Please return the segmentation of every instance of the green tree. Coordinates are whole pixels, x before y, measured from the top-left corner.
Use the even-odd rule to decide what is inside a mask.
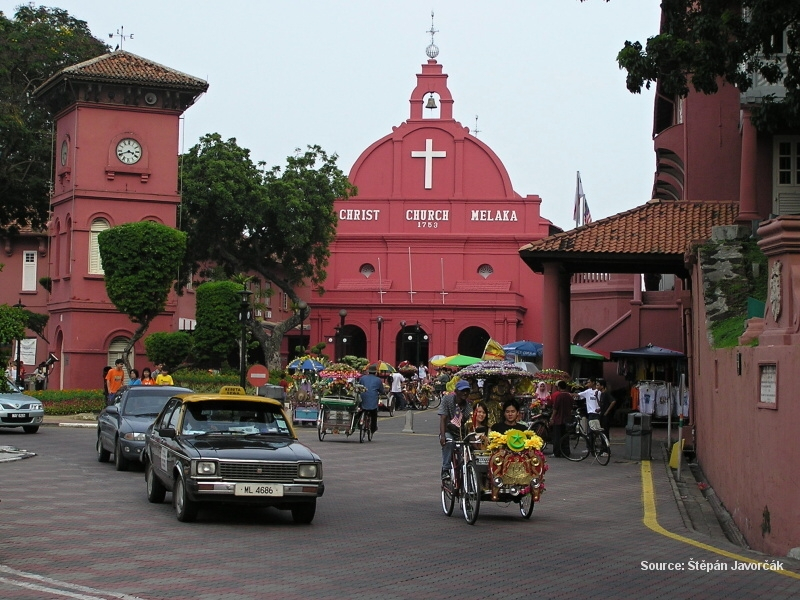
[[[193,342],[191,334],[181,331],[176,332],[156,332],[146,337],[144,341],[146,353],[149,361],[153,364],[164,364],[172,374],[181,367],[187,361],[193,350]]]
[[[754,73],[762,76],[772,84],[782,83],[786,90],[785,98],[767,97],[753,112],[753,123],[761,130],[770,131],[800,126],[800,3],[796,0],[662,0],[663,23],[660,34],[649,38],[646,43],[626,41],[617,58],[619,66],[627,71],[627,88],[635,94],[657,81],[665,94],[686,97],[690,85],[698,92],[712,94],[717,92],[721,79],[745,91],[751,87]],[[782,40],[785,32],[787,43],[785,48]]]
[[[27,320],[26,311],[4,304],[0,306],[0,360],[4,370],[8,363],[11,357],[12,341],[24,338]],[[7,391],[7,381],[4,373],[0,378],[0,391]]]
[[[355,195],[355,189],[336,164],[337,156],[327,154],[318,146],[309,146],[306,151],[288,157],[286,167],[265,169],[264,163],[253,164],[249,150],[239,147],[234,139],[223,141],[219,134],[208,134],[183,157],[183,178],[182,229],[189,234],[188,258],[195,270],[203,261],[210,260],[224,267],[227,274],[256,273],[286,293],[294,304],[300,302],[294,288],[308,284],[322,289],[330,253],[329,246],[335,235],[337,219],[333,209],[335,200]],[[257,339],[271,368],[279,368],[279,350],[283,335],[301,322],[299,311],[267,332],[255,320],[249,324],[252,335]]]
[[[186,234],[164,225],[148,221],[120,225],[101,232],[97,237],[105,278],[106,290],[112,303],[139,326],[123,350],[126,369],[130,369],[128,357],[132,347],[143,336],[153,319],[164,310],[172,284],[175,280],[186,251]]]
[[[43,227],[48,218],[50,181],[53,150],[52,131],[52,117],[43,106],[31,102],[32,92],[48,78],[63,68],[103,54],[109,50],[105,44],[92,36],[85,22],[71,17],[66,11],[56,8],[37,7],[29,4],[18,7],[13,19],[8,19],[0,10],[0,231],[17,231],[19,227],[29,225],[37,229]]]
[[[240,337],[241,326],[237,318],[240,301],[241,285],[231,281],[209,281],[199,286],[196,291],[196,313],[197,327],[194,332],[194,357],[199,365],[219,369],[235,347]]]

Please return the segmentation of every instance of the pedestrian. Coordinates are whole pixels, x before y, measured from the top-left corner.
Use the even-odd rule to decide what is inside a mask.
[[[593,447],[594,439],[594,430],[600,428],[600,410],[598,398],[597,380],[594,378],[589,378],[586,389],[577,395],[585,402],[587,425],[584,429],[588,434],[590,447]]]
[[[462,379],[455,384],[455,393],[447,394],[443,399],[438,414],[440,418],[439,439],[442,450],[442,459],[441,476],[442,480],[449,479],[452,454],[454,446],[453,441],[457,439],[463,439],[470,419],[471,413],[469,402],[470,386],[469,382]]]
[[[374,365],[368,367],[368,372],[360,378],[359,382],[364,386],[365,390],[361,392],[361,403],[360,407],[363,412],[370,414],[371,418],[371,429],[374,434],[377,430],[379,396],[383,391],[383,382],[376,374],[377,371]]]
[[[391,374],[391,385],[390,392],[395,404],[395,408],[398,410],[404,410],[407,408],[407,404],[403,390],[403,384],[405,380],[402,374],[397,371]]]
[[[163,363],[157,363],[152,371],[151,376],[155,381],[163,368]]]
[[[116,393],[123,384],[125,379],[124,362],[122,359],[116,359],[114,368],[109,370],[104,378],[107,383],[107,405],[113,404],[113,399]]]
[[[607,381],[601,378],[597,380],[599,392],[600,418],[601,425],[604,432],[610,443],[610,425],[617,401],[607,389]]]
[[[133,386],[136,385],[142,385],[142,382],[139,376],[138,370],[134,368],[129,371],[129,385]]]
[[[34,373],[35,381],[35,390],[40,391],[45,389],[46,379],[47,381],[48,368],[46,362],[41,362],[38,366]]]
[[[572,414],[574,401],[572,394],[567,392],[567,383],[563,380],[557,381],[557,391],[552,394],[553,412],[549,422],[552,427],[553,455],[556,457],[562,457],[561,446],[561,439],[565,433],[565,427],[570,420]]]
[[[160,371],[155,379],[156,385],[174,385],[173,379],[169,372],[169,370],[166,366],[162,366]]]
[[[142,371],[141,384],[144,385],[155,385],[155,381],[152,377],[151,371],[148,367],[144,367]]]

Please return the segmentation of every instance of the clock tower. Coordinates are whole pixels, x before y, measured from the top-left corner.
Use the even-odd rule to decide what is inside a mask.
[[[49,381],[52,388],[94,388],[99,387],[102,367],[131,338],[136,326],[108,300],[97,242],[99,232],[123,223],[148,220],[175,227],[178,202],[179,116],[208,88],[207,82],[124,51],[116,51],[61,70],[36,90],[35,95],[50,108],[55,120],[55,170],[51,205],[49,271],[51,282],[48,334],[52,351],[61,359]],[[177,300],[171,296],[164,313],[153,322],[151,330],[172,331]],[[144,363],[143,345],[137,343],[130,361]]]

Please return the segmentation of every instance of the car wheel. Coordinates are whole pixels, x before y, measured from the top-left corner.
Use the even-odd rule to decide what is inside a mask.
[[[98,432],[96,444],[96,448],[97,458],[98,462],[104,463],[109,461],[111,453],[103,447],[99,431]]]
[[[37,432],[39,430],[39,426],[35,426],[23,426],[23,429],[26,434],[33,434]]]
[[[129,461],[123,456],[120,442],[118,439],[115,446],[114,457],[114,461],[115,467],[117,471],[126,471],[128,468]]]
[[[192,522],[196,519],[198,508],[197,503],[189,499],[184,480],[182,474],[175,479],[173,491],[173,503],[175,510],[177,519],[181,522]]]
[[[167,491],[165,486],[161,482],[154,473],[154,469],[152,463],[148,462],[146,466],[146,480],[147,498],[150,503],[163,503]]]
[[[291,509],[293,519],[295,523],[302,524],[307,524],[311,523],[315,515],[316,505],[316,498],[310,502],[306,502],[293,505]]]

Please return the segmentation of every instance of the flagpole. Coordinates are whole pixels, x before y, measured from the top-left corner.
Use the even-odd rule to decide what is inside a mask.
[[[576,187],[574,204],[573,217],[575,224],[576,228],[580,226],[580,221],[583,208],[582,207],[582,188],[580,176],[580,172],[578,170],[576,173]]]
[[[415,293],[413,290],[412,266],[411,252],[411,249],[412,248],[408,247],[409,269],[409,283],[410,287],[409,291],[410,297],[410,302],[413,303],[413,294]]]
[[[379,256],[377,259],[378,263],[379,279],[379,290],[380,302],[382,305],[383,301],[383,295],[384,293],[382,289],[382,281],[381,260]]]

